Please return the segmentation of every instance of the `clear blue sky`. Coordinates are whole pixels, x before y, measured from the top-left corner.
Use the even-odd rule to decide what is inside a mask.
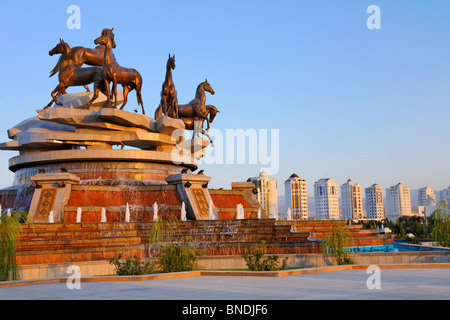
[[[283,182],[293,171],[308,181],[308,194],[313,194],[313,183],[323,177],[331,177],[341,186],[349,177],[366,187],[376,182],[386,188],[400,181],[412,189],[427,185],[439,191],[450,186],[450,146],[449,142],[450,94],[450,0],[420,1],[376,0],[368,1],[302,0],[282,1],[75,1],[0,1],[0,85],[2,89],[0,133],[3,142],[8,140],[6,130],[34,114],[50,101],[50,93],[57,84],[57,77],[47,78],[58,58],[47,55],[61,37],[71,46],[95,47],[93,41],[104,27],[114,27],[117,46],[114,54],[121,65],[138,69],[144,78],[143,99],[147,113],[152,115],[158,103],[168,53],[176,54],[174,77],[180,103],[187,103],[193,98],[196,86],[207,77],[217,94],[207,97],[207,103],[217,106],[221,112],[212,126],[225,133],[225,129],[280,129],[280,168],[277,174],[279,193],[284,194]],[[204,165],[205,173],[213,177],[211,186],[229,188],[232,181],[244,181],[259,174],[260,165]],[[2,151],[0,155],[0,188],[12,185],[13,175],[8,169],[8,159],[18,153]],[[81,30],[71,30],[66,27],[67,7],[73,3],[81,8]],[[367,7],[374,4],[381,8],[381,30],[370,30],[366,27]],[[133,91],[126,109],[133,110],[136,104]]]

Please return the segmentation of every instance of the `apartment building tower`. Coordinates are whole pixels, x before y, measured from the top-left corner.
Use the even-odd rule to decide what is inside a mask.
[[[395,222],[400,216],[407,215],[411,215],[411,204],[410,189],[400,183],[387,189],[386,190],[387,211],[387,215],[388,219]]]
[[[378,184],[373,184],[373,185],[365,189],[366,212],[366,218],[371,219],[378,219],[376,220],[384,219],[384,211],[382,189]]]
[[[267,176],[266,172],[262,171],[259,177],[252,177],[248,179],[256,186],[257,192],[257,198],[261,205],[264,209],[267,215],[271,217],[278,217],[278,207],[277,180],[273,178]]]
[[[308,220],[307,193],[307,189],[306,180],[300,178],[297,174],[293,173],[285,182],[285,191],[286,209],[291,209],[293,219]]]
[[[360,219],[364,218],[364,213],[362,201],[362,188],[360,184],[355,184],[350,178],[346,183],[341,186],[341,195],[342,215],[342,219]]]
[[[417,205],[421,206],[434,205],[436,204],[436,196],[432,188],[428,187],[424,187],[424,188],[419,189],[418,196],[419,204]]]
[[[338,185],[330,178],[324,178],[315,182],[314,187],[315,204],[316,212],[316,220],[329,219],[336,219],[334,220],[340,219],[339,208]]]

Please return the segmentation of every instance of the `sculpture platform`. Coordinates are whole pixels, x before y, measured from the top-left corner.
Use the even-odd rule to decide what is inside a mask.
[[[52,208],[58,222],[64,221],[64,206],[69,201],[71,190],[67,190],[64,174],[69,172],[79,180],[71,185],[102,186],[167,186],[166,178],[188,170],[196,171],[198,159],[203,155],[203,149],[209,145],[209,141],[201,138],[185,140],[185,130],[183,121],[164,116],[157,121],[145,115],[113,108],[100,108],[106,97],[100,96],[88,110],[82,106],[93,96],[91,92],[62,95],[59,100],[64,106],[37,110],[38,116],[29,118],[8,130],[8,136],[11,140],[0,144],[0,149],[19,151],[19,155],[9,159],[9,169],[15,173],[13,186],[3,190],[3,208],[28,208],[32,211],[43,210],[38,204],[40,193],[35,192],[47,179],[46,175],[59,175],[53,184],[47,184],[47,188],[58,191],[51,197],[63,202]],[[43,223],[49,210],[40,214],[33,212],[28,213],[38,221]],[[191,212],[194,219],[196,213]],[[95,202],[92,207],[98,206]],[[59,195],[62,191],[65,195]]]
[[[0,144],[0,149],[20,151],[20,155],[10,159],[9,167],[16,175],[14,187],[30,183],[30,177],[43,170],[50,172],[58,171],[62,168],[80,176],[81,180],[106,179],[136,179],[147,181],[163,181],[168,174],[180,173],[183,168],[196,170],[198,157],[191,152],[191,146],[200,151],[210,143],[202,138],[184,142],[184,125],[182,121],[166,117],[156,121],[146,115],[134,113],[113,108],[101,109],[98,102],[88,110],[81,108],[83,99],[87,100],[92,93],[63,95],[62,103],[68,103],[62,107],[56,107],[38,111],[38,116],[26,120],[8,130],[8,137],[13,140]],[[186,148],[187,152],[179,151],[176,165],[173,164],[174,149],[179,150]],[[106,171],[114,174],[101,174]],[[186,152],[192,156],[185,156]]]

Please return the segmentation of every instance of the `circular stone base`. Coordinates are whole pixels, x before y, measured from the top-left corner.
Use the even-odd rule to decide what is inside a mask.
[[[178,174],[185,168],[197,170],[196,159],[189,157],[184,157],[182,163],[174,163],[171,158],[171,152],[166,152],[139,150],[120,150],[116,149],[108,150],[77,149],[73,150],[44,151],[22,155],[10,159],[10,170],[16,173],[13,186],[22,186],[31,184],[30,177],[39,173],[43,169],[46,173],[66,171],[81,177],[80,184],[105,185],[157,185],[166,184],[165,180],[169,175]]]

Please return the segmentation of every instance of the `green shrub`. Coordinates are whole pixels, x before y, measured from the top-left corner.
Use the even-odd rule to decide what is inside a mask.
[[[172,272],[191,271],[196,264],[198,254],[195,245],[191,245],[187,243],[174,244],[172,243],[165,246],[160,247],[160,251],[157,255],[158,261],[158,265],[159,269],[163,272]]]
[[[153,263],[149,261],[149,262],[144,263],[141,258],[135,255],[134,257],[130,257],[121,262],[123,255],[121,252],[117,257],[110,258],[109,263],[115,266],[115,270],[116,274],[120,276],[127,275],[141,275],[150,274],[155,271],[155,267]]]
[[[405,241],[409,244],[418,244],[420,243],[420,239],[418,237],[414,236],[415,237],[410,237],[406,236],[405,239]]]
[[[280,264],[278,255],[270,255],[266,257],[265,256],[267,252],[267,246],[263,240],[260,246],[255,245],[248,249],[242,256],[246,262],[247,267],[252,271],[273,271],[282,270],[287,268],[287,261],[288,257],[286,256],[281,263],[281,267]]]

